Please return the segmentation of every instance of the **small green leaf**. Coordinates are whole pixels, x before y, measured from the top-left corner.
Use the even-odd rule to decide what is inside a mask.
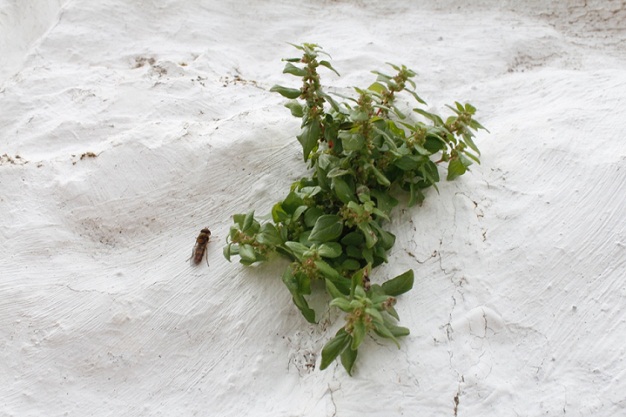
[[[369,165],[369,167],[376,179],[379,184],[385,187],[389,187],[391,184],[388,178],[382,173],[373,165]]]
[[[287,196],[282,203],[282,207],[287,213],[292,214],[296,211],[296,209],[304,204],[303,199],[294,192],[292,190]]]
[[[466,166],[463,163],[459,158],[454,158],[449,161],[447,179],[449,181],[453,180],[458,177],[464,174],[467,170]]]
[[[323,215],[323,211],[320,208],[316,207],[310,207],[305,213],[304,217],[305,225],[310,228],[312,228],[315,224],[318,218],[322,215]]]
[[[294,294],[292,299],[294,303],[308,322],[314,324],[316,323],[315,316],[315,312],[309,307],[307,302],[303,295],[299,294],[295,295]]]
[[[289,62],[285,65],[283,72],[284,73],[294,75],[299,77],[303,77],[307,75],[307,73],[306,69],[298,67]]]
[[[364,338],[366,334],[366,327],[364,321],[361,319],[355,321],[353,325],[352,342],[350,348],[353,350],[357,350]]]
[[[343,149],[348,152],[361,150],[363,148],[365,139],[361,134],[342,133],[338,136],[341,138],[342,142]]]
[[[298,118],[302,118],[304,113],[303,108],[303,106],[299,103],[295,101],[291,101],[287,103],[284,106],[288,108],[293,116]]]
[[[363,235],[361,233],[355,232],[351,232],[347,234],[341,239],[341,243],[346,246],[352,246],[356,247],[363,243],[364,239]]]
[[[371,195],[375,198],[377,203],[377,207],[385,213],[389,214],[394,207],[398,204],[398,200],[391,196],[386,192],[374,189],[375,190],[371,190]]]
[[[241,229],[242,229],[242,232],[246,232],[252,227],[254,220],[254,211],[250,211],[252,212],[247,213],[244,219],[243,225]]]
[[[232,244],[228,243],[223,249],[223,254],[227,261],[231,262],[231,248]]]
[[[343,261],[341,265],[341,268],[348,271],[354,271],[360,268],[361,268],[361,264],[357,261],[354,259],[348,258]]]
[[[294,89],[281,86],[277,85],[274,85],[270,90],[270,92],[277,92],[283,96],[290,99],[294,99],[298,98],[301,94],[301,90],[299,89]]]
[[[352,174],[351,170],[344,169],[337,167],[335,167],[330,170],[327,175],[329,179],[330,178],[340,177],[348,174]]]
[[[315,323],[315,312],[309,307],[307,302],[303,295],[299,291],[300,284],[297,278],[293,275],[291,267],[288,267],[283,274],[282,279],[285,284],[292,295],[292,300],[301,312],[307,321],[311,323]]]
[[[329,294],[333,299],[344,298],[345,298],[345,296],[335,285],[331,280],[327,279],[325,279],[326,289]]]
[[[257,242],[261,244],[274,246],[281,245],[282,241],[278,232],[274,224],[270,223],[266,223],[262,225],[261,230],[259,234],[257,234]]]
[[[322,243],[332,241],[336,239],[341,235],[343,228],[343,221],[341,217],[337,215],[322,215],[317,220],[309,237],[309,241],[317,243]]]
[[[336,195],[339,200],[345,204],[347,204],[352,201],[354,202],[355,200],[354,190],[349,186],[347,182],[340,178],[337,177],[332,180],[333,187]]]
[[[327,278],[334,282],[333,283],[337,284],[343,280],[344,280],[343,276],[326,262],[322,260],[318,260],[314,262],[314,263],[320,273],[321,273]]]
[[[302,131],[300,135],[297,136],[298,141],[301,143],[303,150],[303,156],[305,161],[308,160],[309,156],[311,152],[317,145],[321,134],[320,125],[318,121],[314,120],[305,126]]]
[[[476,110],[476,108],[469,103],[466,103],[465,106],[465,111],[470,114],[472,115],[475,114]]]
[[[379,336],[393,340],[397,347],[400,348],[400,345],[396,338],[390,330],[386,327],[384,323],[376,322],[378,323],[374,323],[375,329],[375,331]]]
[[[275,223],[285,223],[289,221],[290,217],[288,213],[284,210],[281,203],[276,203],[272,208],[271,215],[272,213],[272,218]]]
[[[341,362],[344,368],[351,377],[352,375],[352,369],[357,358],[358,350],[344,349],[340,356]]]
[[[378,82],[376,82],[374,83],[368,87],[368,90],[381,94],[386,91],[387,91],[387,87],[382,84]]]
[[[322,60],[323,61],[319,61],[319,64],[329,69],[335,73],[336,75],[340,76],[340,75],[331,65],[328,61]]]
[[[305,252],[309,250],[309,248],[301,243],[292,241],[287,241],[286,243],[285,241],[285,246],[290,249],[294,256],[300,260],[301,260]]]
[[[254,263],[257,259],[254,249],[251,245],[247,244],[243,244],[245,245],[240,245],[239,250],[239,255],[242,261],[246,261],[249,262]]]
[[[363,236],[365,239],[366,246],[367,248],[371,248],[377,243],[378,239],[375,232],[371,228],[370,224],[366,223],[359,223],[357,226],[360,231],[362,232]]]
[[[414,275],[413,270],[409,270],[404,273],[399,275],[388,281],[382,284],[382,288],[385,294],[392,296],[397,296],[407,292],[413,287],[414,279]]]
[[[396,337],[402,337],[406,336],[410,334],[410,330],[406,327],[398,326],[388,323],[386,323],[386,326],[392,334]]]
[[[321,371],[325,369],[347,348],[351,341],[350,335],[342,328],[336,333],[335,337],[328,342],[327,343],[322,350],[322,358],[320,366]]]
[[[342,247],[340,243],[334,242],[327,242],[329,243],[324,243],[319,246],[318,250],[318,254],[323,257],[330,258],[336,258],[342,254]]]
[[[474,143],[472,138],[471,135],[465,135],[464,138],[465,143],[473,150],[479,155],[480,155],[480,152],[478,148],[475,143]]]
[[[378,236],[380,244],[382,244],[383,248],[387,250],[391,249],[395,243],[395,235],[382,229],[382,227],[375,222],[371,222],[371,226],[376,232]]]
[[[353,309],[350,302],[346,298],[342,296],[343,297],[335,298],[330,302],[330,306],[332,306],[336,307],[345,312],[351,312]]]

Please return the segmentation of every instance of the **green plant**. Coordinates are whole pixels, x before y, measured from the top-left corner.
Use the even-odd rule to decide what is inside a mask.
[[[419,107],[413,108],[410,118],[395,105],[398,94],[406,94],[422,106],[426,103],[415,93],[414,72],[404,66],[390,65],[397,72],[393,76],[378,72],[376,81],[366,89],[355,88],[356,97],[346,97],[339,103],[322,89],[318,69],[320,65],[336,73],[328,61],[319,59],[323,51],[315,44],[293,45],[303,53],[301,57],[287,59],[283,72],[303,79],[301,88],[274,86],[272,90],[291,100],[286,105],[294,116],[302,119],[301,132],[296,138],[302,146],[304,160],[310,168],[310,175],[293,183],[285,199],[273,206],[272,221],[261,223],[255,219],[254,212],[235,215],[224,252],[228,261],[236,254],[244,265],[266,260],[277,253],[293,261],[281,276],[297,307],[309,323],[315,323],[315,313],[305,298],[312,293],[312,282],[320,282],[330,296],[330,305],[345,312],[346,323],[322,350],[321,370],[325,368],[338,357],[350,375],[361,344],[369,331],[398,343],[397,338],[409,334],[409,329],[395,325],[399,317],[394,307],[396,297],[412,289],[414,277],[412,269],[381,284],[370,283],[371,269],[388,260],[386,254],[395,243],[395,236],[384,227],[398,201],[394,196],[408,192],[408,206],[424,201],[424,190],[440,181],[438,164],[447,163],[447,179],[451,180],[466,172],[472,161],[479,162],[479,151],[472,139],[474,130],[484,129],[473,117],[476,109],[469,104],[449,106],[454,114],[445,120]]]

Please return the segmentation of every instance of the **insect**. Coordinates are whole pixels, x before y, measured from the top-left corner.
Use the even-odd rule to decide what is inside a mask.
[[[208,253],[206,252],[207,244],[209,243],[211,232],[208,228],[203,228],[200,233],[196,239],[196,243],[193,249],[191,259],[193,259],[193,264],[198,265],[201,261],[204,256],[209,267],[208,258]]]

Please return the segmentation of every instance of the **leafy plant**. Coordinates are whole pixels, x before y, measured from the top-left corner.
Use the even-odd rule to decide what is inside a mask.
[[[413,287],[414,273],[410,270],[379,285],[370,283],[370,274],[373,268],[387,261],[387,253],[395,243],[395,236],[384,228],[401,192],[409,193],[408,206],[424,201],[424,190],[440,181],[438,165],[447,162],[447,179],[451,180],[465,173],[473,161],[479,163],[480,153],[473,140],[473,131],[484,128],[473,117],[476,110],[472,105],[457,103],[449,107],[454,114],[445,120],[421,107],[426,104],[415,92],[414,72],[404,66],[389,65],[396,71],[395,76],[376,71],[377,79],[366,89],[354,88],[356,97],[340,97],[339,103],[322,89],[318,72],[320,66],[337,73],[328,61],[319,58],[324,53],[317,44],[293,45],[302,53],[301,57],[288,58],[283,72],[301,78],[301,88],[274,86],[271,90],[291,100],[286,105],[293,115],[302,120],[300,134],[296,137],[302,147],[304,160],[310,169],[310,175],[293,183],[285,199],[274,206],[271,213],[272,220],[260,224],[253,212],[235,215],[224,252],[228,261],[235,255],[245,265],[267,260],[274,254],[283,255],[292,261],[281,277],[295,304],[307,321],[315,324],[316,314],[306,299],[312,292],[312,282],[319,281],[331,298],[330,305],[344,311],[346,323],[322,350],[321,369],[326,369],[338,356],[346,371],[351,374],[361,344],[368,333],[373,332],[380,337],[390,339],[398,345],[398,338],[409,334],[409,330],[396,324],[399,318],[395,308],[396,298]],[[396,104],[396,97],[402,93],[417,102],[410,115],[405,115]]]

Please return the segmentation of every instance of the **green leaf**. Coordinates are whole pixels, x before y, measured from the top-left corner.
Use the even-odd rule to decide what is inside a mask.
[[[385,231],[377,222],[371,222],[371,226],[376,232],[378,236],[378,240],[385,250],[391,249],[395,243],[395,237],[392,233]]]
[[[260,233],[256,237],[258,243],[266,245],[275,246],[282,244],[282,241],[278,232],[274,224],[270,223],[266,223],[262,225]]]
[[[391,183],[390,182],[388,178],[382,173],[373,165],[369,165],[369,167],[372,172],[377,180],[377,182],[381,185],[385,187],[389,187]]]
[[[415,155],[405,155],[395,160],[394,165],[404,171],[409,171],[416,170],[420,165],[422,161],[421,158]]]
[[[348,258],[343,261],[341,265],[341,268],[348,271],[355,271],[360,268],[361,268],[361,264],[357,261],[354,259]]]
[[[322,243],[332,241],[340,237],[343,229],[343,221],[341,217],[337,215],[322,215],[317,220],[309,237],[309,241],[317,243]]]
[[[341,362],[344,368],[351,377],[352,375],[352,369],[357,358],[358,350],[344,349],[340,356]]]
[[[350,348],[353,350],[357,350],[364,338],[366,334],[366,327],[364,321],[361,319],[354,321],[353,325],[352,342]]]
[[[378,239],[375,232],[371,228],[370,224],[366,223],[359,223],[357,226],[360,231],[362,232],[363,236],[365,239],[366,246],[367,248],[371,248],[377,243]]]
[[[302,118],[304,114],[303,106],[299,103],[295,101],[291,101],[287,103],[284,106],[288,108],[293,116],[298,118]]]
[[[304,206],[299,206],[294,212],[291,219],[293,222],[297,221],[300,217],[308,208],[307,206],[303,205]]]
[[[453,180],[458,177],[464,174],[467,170],[466,166],[462,162],[459,158],[454,158],[449,161],[447,179],[449,181]]]
[[[343,149],[348,152],[353,151],[357,151],[362,149],[364,145],[365,139],[362,134],[340,133],[339,137],[341,138],[342,142]]]
[[[283,72],[284,73],[294,75],[299,77],[303,77],[307,75],[307,73],[306,69],[298,67],[289,62],[285,65]]]
[[[270,92],[277,92],[282,95],[282,96],[290,99],[294,99],[298,98],[301,94],[301,90],[297,89],[289,88],[277,85],[274,85],[270,90]]]
[[[297,259],[301,260],[305,252],[309,250],[309,248],[301,243],[292,241],[287,241],[286,243],[285,241],[285,246],[291,250],[291,251]]]
[[[254,263],[257,259],[254,249],[251,245],[247,244],[244,244],[239,246],[239,255],[242,261],[246,261],[249,262]]]
[[[340,75],[331,65],[328,61],[322,60],[323,61],[319,61],[319,64],[329,69],[335,73],[336,75],[340,76]]]
[[[345,312],[351,312],[353,309],[351,303],[342,295],[341,297],[335,298],[331,301],[329,305],[332,306],[336,307]]]
[[[388,323],[386,323],[386,326],[392,334],[396,337],[402,337],[406,336],[410,334],[410,330],[406,327],[398,326]]]
[[[472,115],[475,114],[476,110],[476,108],[469,103],[466,103],[465,106],[465,111],[470,114]]]
[[[340,177],[348,174],[352,174],[352,171],[348,170],[349,169],[344,169],[337,167],[335,167],[330,170],[327,175],[329,179],[330,178]]]
[[[311,323],[315,323],[315,312],[309,307],[307,302],[303,295],[299,291],[300,285],[297,278],[292,273],[291,267],[288,267],[283,274],[282,279],[284,283],[292,295],[292,300],[301,312],[307,321]]]
[[[364,240],[364,238],[362,234],[357,232],[351,232],[347,234],[341,239],[341,243],[345,246],[359,246]]]
[[[253,226],[254,218],[254,211],[250,211],[252,212],[247,213],[244,219],[242,229],[241,227],[242,232],[246,232]]]
[[[430,120],[436,125],[434,126],[440,126],[444,125],[444,123],[440,116],[434,114],[418,108],[414,108],[413,111],[419,114],[420,114]]]
[[[342,254],[342,248],[341,244],[334,242],[327,242],[329,243],[324,243],[319,246],[318,250],[318,254],[323,257],[330,258],[336,258]]]
[[[294,295],[292,299],[294,303],[308,322],[314,324],[316,323],[315,316],[315,312],[309,307],[307,302],[303,295],[299,294]]]
[[[399,350],[400,346],[400,345],[396,338],[390,330],[386,327],[384,323],[376,322],[374,324],[375,328],[375,332],[380,336],[384,338],[388,338],[394,341]]]
[[[342,328],[336,333],[335,337],[328,342],[327,343],[322,350],[322,358],[320,368],[322,370],[326,369],[347,347],[351,343],[351,338],[349,334]]]
[[[271,215],[272,213],[272,218],[275,223],[286,223],[289,221],[290,217],[288,213],[284,210],[281,203],[276,203],[272,208]]]
[[[371,191],[371,195],[375,198],[377,203],[377,207],[385,213],[389,214],[393,208],[398,204],[398,200],[388,194],[388,193],[375,189]]]
[[[424,194],[421,190],[416,184],[412,183],[409,186],[410,197],[409,199],[408,206],[412,208],[415,204],[419,204],[421,205],[425,198]]]
[[[413,270],[409,270],[404,273],[399,275],[388,281],[382,284],[382,288],[385,294],[392,296],[397,296],[407,292],[413,287],[414,279],[414,275]]]
[[[346,298],[345,297],[345,296],[335,285],[331,280],[327,279],[325,279],[326,289],[329,295],[334,299]]]
[[[481,154],[478,148],[471,138],[471,135],[465,135],[464,138],[465,143],[473,150],[479,155]]]
[[[354,194],[354,190],[349,186],[347,182],[340,178],[337,177],[332,180],[333,187],[336,195],[339,200],[345,204],[347,204],[352,201],[354,202],[356,199]]]
[[[303,199],[299,196],[295,192],[291,191],[284,200],[281,205],[282,207],[287,213],[292,214],[301,206],[304,204]]]
[[[368,87],[368,90],[381,94],[386,91],[387,91],[387,87],[382,84],[378,82],[376,82],[374,83]]]
[[[300,142],[303,148],[303,156],[305,161],[308,160],[309,156],[311,152],[317,145],[321,134],[320,125],[318,121],[314,120],[304,127],[300,135],[297,136],[298,141]]]
[[[310,228],[312,228],[315,224],[318,218],[322,215],[323,215],[323,211],[320,208],[316,207],[311,207],[305,212],[304,219],[305,225]]]
[[[408,89],[405,89],[405,91],[412,95],[416,100],[417,101],[422,104],[426,105],[427,103],[413,91]]]
[[[332,267],[326,262],[322,260],[316,260],[314,263],[319,272],[334,283],[337,284],[341,282],[344,278],[339,272]]]
[[[227,260],[227,261],[231,262],[231,248],[232,244],[228,243],[223,249],[223,255]]]

